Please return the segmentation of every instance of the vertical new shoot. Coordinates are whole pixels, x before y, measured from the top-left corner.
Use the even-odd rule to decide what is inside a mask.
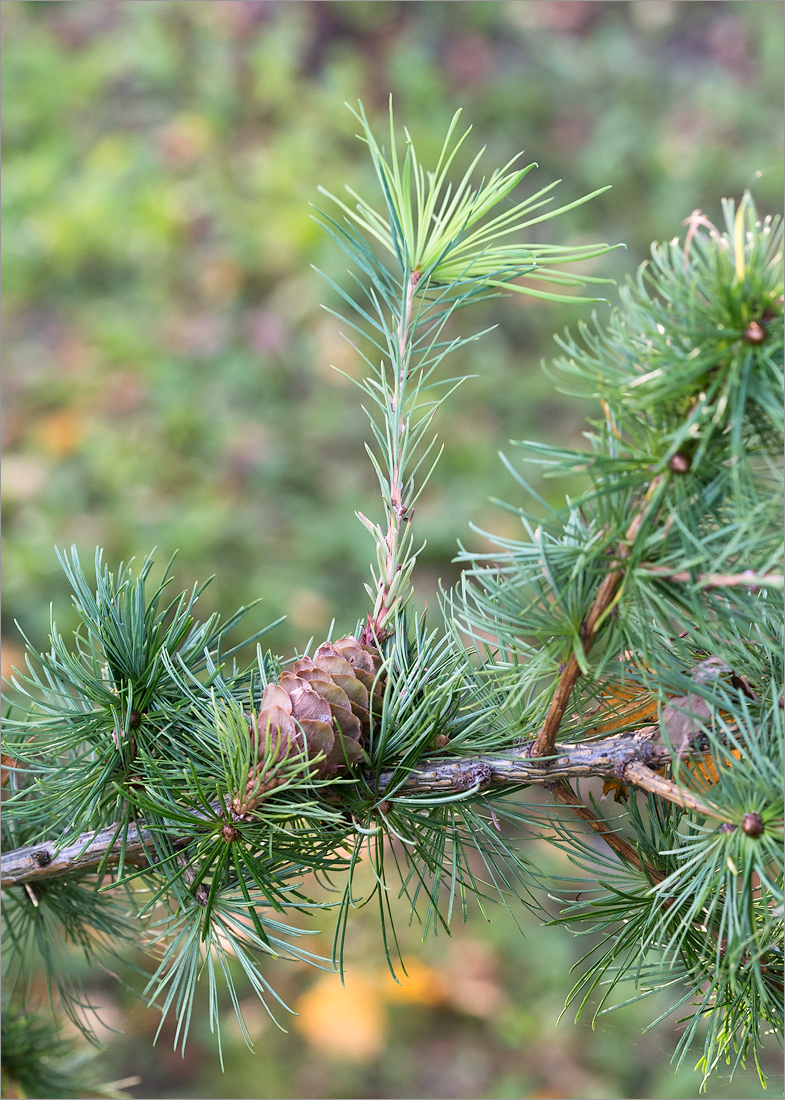
[[[383,201],[375,207],[347,186],[353,206],[324,191],[344,214],[340,223],[322,212],[322,224],[367,278],[354,276],[361,293],[354,297],[327,279],[362,322],[334,314],[373,344],[383,357],[374,363],[354,344],[369,370],[358,384],[377,409],[369,414],[377,449],[367,448],[377,474],[386,514],[386,527],[357,513],[377,544],[377,566],[367,590],[373,602],[362,641],[378,644],[391,634],[412,592],[411,575],[419,550],[414,551],[410,526],[414,505],[438,459],[438,453],[416,485],[415,476],[432,451],[437,438],[426,438],[438,406],[467,376],[440,382],[432,377],[446,355],[480,336],[445,338],[445,325],[455,310],[491,296],[512,292],[558,301],[564,296],[541,288],[541,284],[571,287],[611,280],[565,272],[561,266],[603,255],[615,245],[564,246],[523,243],[518,237],[528,227],[566,212],[603,192],[605,187],[554,210],[549,207],[557,180],[517,203],[506,199],[536,165],[514,168],[520,154],[474,186],[471,179],[483,153],[480,149],[461,177],[449,178],[454,161],[471,129],[456,137],[460,111],[452,118],[434,171],[423,169],[408,131],[404,130],[405,156],[400,160],[391,104],[389,154],[376,142],[361,103],[353,112],[361,127],[360,139],[368,146]],[[571,296],[570,301],[585,303],[599,299]]]

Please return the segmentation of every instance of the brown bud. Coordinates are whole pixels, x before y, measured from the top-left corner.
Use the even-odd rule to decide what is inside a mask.
[[[756,812],[749,812],[744,815],[741,822],[741,830],[748,836],[755,838],[760,837],[764,830],[764,824],[761,815]]]
[[[691,468],[691,459],[683,453],[678,452],[669,459],[668,466],[672,472],[683,475],[689,472]]]
[[[756,321],[752,321],[745,330],[744,334],[744,338],[749,344],[758,345],[764,341],[766,333],[764,327]]]
[[[32,855],[32,860],[40,867],[45,867],[52,861],[52,855],[47,849],[43,848],[35,851]]]
[[[129,713],[128,722],[129,729],[135,729],[140,726],[142,719],[141,713],[133,709]]]
[[[449,737],[444,734],[438,734],[435,739],[435,748],[440,749],[445,748],[449,743]]]
[[[223,825],[221,832],[222,838],[227,844],[237,840],[240,835],[239,831],[231,824],[227,823]]]
[[[378,804],[377,809],[379,813],[385,815],[389,813],[392,807],[391,803],[386,800]]]

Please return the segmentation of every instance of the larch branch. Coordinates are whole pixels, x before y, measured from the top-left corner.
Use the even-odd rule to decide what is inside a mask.
[[[409,802],[439,794],[463,794],[468,798],[481,791],[506,789],[524,785],[538,785],[561,790],[561,782],[592,777],[610,779],[650,789],[651,776],[661,779],[652,769],[666,764],[671,759],[665,746],[654,741],[659,728],[654,725],[588,742],[560,743],[551,759],[535,757],[531,741],[508,753],[479,755],[472,758],[444,757],[427,760],[398,782],[392,769],[365,776],[372,789],[393,802],[397,797]],[[116,823],[94,833],[86,833],[60,849],[54,839],[4,853],[0,862],[2,888],[33,883],[69,873],[93,872],[115,866],[121,861],[144,865],[153,849],[151,833],[130,824],[121,843]],[[630,858],[626,843],[583,806],[585,818],[623,858]],[[658,794],[690,809],[683,789],[663,779]],[[578,810],[574,794],[568,803]]]

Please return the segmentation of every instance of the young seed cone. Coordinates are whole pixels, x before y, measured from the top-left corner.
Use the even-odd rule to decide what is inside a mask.
[[[364,748],[370,735],[373,712],[379,710],[384,690],[383,678],[379,674],[383,660],[375,648],[362,644],[352,635],[333,642],[326,642],[319,646],[313,657],[302,657],[265,688],[261,698],[259,711],[249,730],[256,752],[257,763],[251,768],[245,790],[233,799],[232,808],[238,816],[251,815],[266,796],[284,781],[281,765],[299,757],[314,760],[309,773],[316,778],[332,778],[362,760]]]

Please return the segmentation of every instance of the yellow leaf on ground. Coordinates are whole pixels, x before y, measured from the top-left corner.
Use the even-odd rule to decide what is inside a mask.
[[[337,1060],[367,1062],[373,1059],[382,1048],[387,1028],[387,1018],[382,999],[380,983],[371,975],[355,972],[346,974],[344,987],[337,975],[326,975],[318,979],[300,998],[295,1006],[298,1013],[295,1024],[311,1044],[326,1055]]]
[[[57,457],[63,458],[73,453],[81,443],[84,433],[84,425],[81,416],[72,409],[64,409],[52,413],[42,418],[35,427],[35,436],[39,445],[44,451]]]
[[[392,1003],[399,1003],[429,1005],[443,1004],[446,998],[445,984],[436,970],[416,960],[405,961],[406,973],[397,968],[397,975],[400,984],[396,983],[386,968],[379,976],[381,990],[385,999]]]

